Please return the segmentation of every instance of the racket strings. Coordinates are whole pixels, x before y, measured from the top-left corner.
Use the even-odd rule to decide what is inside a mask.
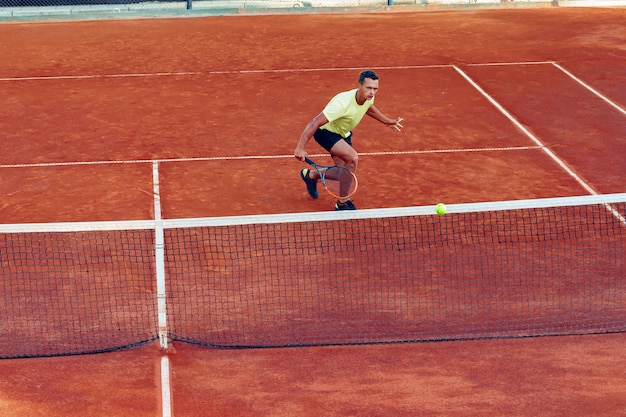
[[[346,198],[355,193],[358,184],[357,180],[353,173],[347,168],[337,166],[328,168],[323,172],[324,178],[323,183],[328,192],[338,198]]]

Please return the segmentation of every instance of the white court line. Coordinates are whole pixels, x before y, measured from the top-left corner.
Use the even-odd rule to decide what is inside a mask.
[[[162,220],[162,215],[160,195],[160,191],[159,168],[159,161],[152,161],[153,173],[153,186],[154,202],[153,200],[154,208],[154,217],[156,221]]]
[[[6,77],[0,78],[0,81],[24,81],[78,79],[121,78],[146,77],[156,77],[179,76],[195,75],[200,76],[234,74],[242,74],[283,73],[317,72],[358,71],[363,69],[359,67],[343,67],[341,68],[314,68],[292,69],[262,69],[240,70],[219,70],[200,72],[167,72],[145,73],[110,74],[92,75],[71,75],[49,76]],[[453,65],[445,64],[439,65],[398,66],[380,67],[373,67],[371,68],[377,70],[386,69],[416,69],[439,68],[451,68]]]
[[[154,164],[169,162],[219,161],[224,160],[251,160],[274,159],[290,159],[295,157],[292,155],[251,155],[249,156],[224,156],[208,157],[186,158],[180,158],[145,160],[128,160],[124,161],[116,160],[87,161],[39,163],[27,164],[0,164],[0,168],[26,168],[49,167],[78,166],[89,165],[137,164],[146,163],[153,164],[154,171]],[[541,146],[521,146],[517,147],[500,147],[456,149],[443,149],[403,151],[367,152],[358,153],[361,156],[409,155],[444,153],[486,152],[510,151],[539,149]],[[313,157],[327,156],[329,154],[312,154]],[[157,202],[155,200],[155,210],[157,210],[156,206]]]
[[[537,145],[565,171],[581,185],[588,192],[593,195],[599,194],[561,160],[534,135],[527,129],[509,112],[493,98],[462,70],[455,66],[454,69],[464,78],[481,94],[506,117],[521,131]]]
[[[164,77],[173,76],[196,75],[202,75],[202,72],[159,72],[155,73],[140,73],[118,74],[87,75],[72,75],[50,76],[41,76],[19,77],[8,77],[0,78],[0,81],[22,81],[45,80],[55,80],[74,79],[78,80],[83,79],[117,78],[151,77]]]
[[[289,73],[324,72],[355,71],[359,71],[363,69],[362,67],[340,67],[336,68],[268,69],[232,70],[198,71],[182,72],[129,73],[117,74],[83,75],[36,76],[14,77],[1,77],[0,81],[25,81],[81,79],[122,78],[145,77],[162,77],[187,76],[191,75],[196,76],[239,74]],[[454,64],[433,64],[429,65],[382,66],[370,67],[375,70],[427,69],[438,68],[455,68]],[[531,61],[529,62],[476,63],[468,64],[466,66],[492,66],[515,65],[540,65],[553,64],[553,61]]]
[[[172,417],[171,396],[170,369],[169,358],[166,356],[161,357],[161,392],[162,414],[163,417]]]
[[[423,150],[411,151],[396,151],[374,152],[359,152],[359,156],[398,155],[432,154],[439,153],[455,153],[478,152],[493,152],[506,151],[527,150],[540,149],[540,146],[520,146],[516,147],[491,147],[487,148],[445,149]],[[328,154],[320,154],[324,156]]]
[[[587,84],[557,63],[551,63],[553,65],[585,88],[604,101],[626,116],[626,110]]]
[[[362,71],[363,67],[340,67],[338,68],[315,68],[293,69],[273,69],[269,70],[265,69],[251,70],[237,70],[209,71],[205,74],[248,74],[271,73],[289,73],[312,72],[322,72],[355,71]],[[452,64],[430,64],[432,65],[386,66],[370,67],[374,70],[397,69],[418,69],[441,68],[451,68]]]
[[[502,62],[484,63],[466,64],[470,67],[483,66],[507,66],[530,65],[543,65],[554,64],[554,61],[532,61],[526,62],[520,61],[522,62]]]
[[[49,76],[8,77],[0,78],[0,81],[22,81],[45,80],[80,79],[119,78],[146,77],[156,77],[177,76],[196,75],[200,76],[213,75],[240,74],[287,73],[343,71],[359,71],[363,69],[359,67],[344,67],[340,68],[314,68],[292,69],[268,69],[234,70],[219,70],[200,72],[167,72],[145,73],[112,74],[90,75],[71,75]],[[371,68],[377,70],[386,69],[416,69],[439,68],[451,68],[453,65],[445,64],[439,65],[398,66],[380,67],[373,67]]]

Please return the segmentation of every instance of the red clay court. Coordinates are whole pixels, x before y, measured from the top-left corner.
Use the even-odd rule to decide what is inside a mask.
[[[311,201],[297,173],[302,166],[291,154],[302,129],[335,93],[355,87],[359,70],[372,67],[381,77],[376,104],[386,115],[403,117],[405,128],[400,134],[366,118],[355,131],[354,144],[360,155],[359,190],[354,200],[359,209],[370,209],[533,199],[626,192],[626,8],[571,8],[547,7],[332,14],[304,14],[17,23],[0,24],[1,60],[0,224],[64,222],[145,221],[330,211],[334,200],[324,196]],[[0,360],[0,414],[7,416],[391,416],[408,415],[431,416],[621,416],[626,408],[626,341],[623,330],[606,334],[412,343],[255,349],[219,349],[176,341],[164,352],[156,339],[133,349],[88,355]],[[149,299],[155,288],[148,280],[128,284]],[[622,263],[615,290],[624,311]],[[150,305],[140,318],[155,324]],[[157,206],[154,195],[155,171],[160,191]],[[323,154],[310,142],[309,154]],[[618,233],[615,245],[624,245]]]

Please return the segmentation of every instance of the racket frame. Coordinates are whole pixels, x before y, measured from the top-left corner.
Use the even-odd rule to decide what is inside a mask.
[[[358,181],[356,176],[353,171],[348,168],[344,166],[336,165],[320,165],[315,162],[309,158],[305,156],[304,161],[314,168],[320,176],[320,179],[325,190],[327,192],[332,196],[341,200],[344,199],[348,199],[356,193],[358,186]],[[334,193],[328,188],[325,177],[325,171],[331,168],[342,169],[349,173],[352,177],[354,183],[354,187],[350,193],[345,196],[341,196]]]

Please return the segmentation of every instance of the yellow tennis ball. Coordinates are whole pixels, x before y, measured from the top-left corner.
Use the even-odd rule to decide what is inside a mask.
[[[447,210],[446,205],[443,203],[439,203],[435,206],[435,210],[438,215],[441,216],[445,215]]]

